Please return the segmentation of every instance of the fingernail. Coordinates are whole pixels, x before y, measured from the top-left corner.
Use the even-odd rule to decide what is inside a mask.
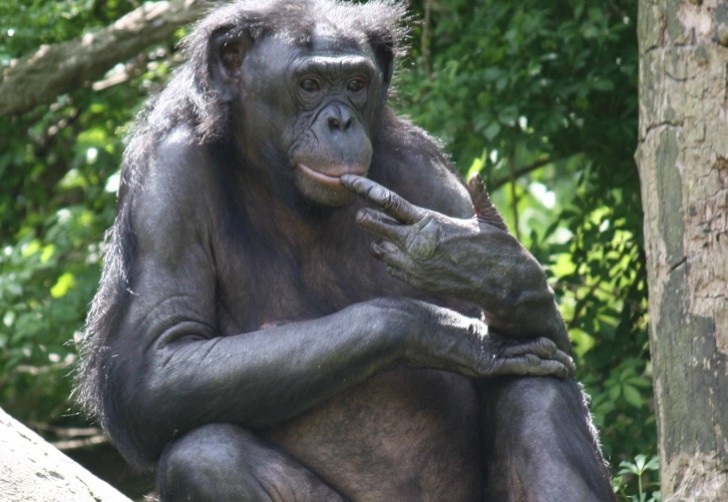
[[[382,242],[380,241],[373,241],[371,245],[371,250],[375,257],[381,257],[383,253]]]
[[[370,212],[369,208],[365,208],[358,211],[356,219],[357,223],[360,223],[371,219]]]

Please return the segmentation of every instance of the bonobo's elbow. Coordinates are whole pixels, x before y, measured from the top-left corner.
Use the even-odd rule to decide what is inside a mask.
[[[173,438],[173,431],[165,430],[165,425],[171,422],[163,411],[163,400],[159,409],[152,412],[153,402],[160,402],[150,396],[144,396],[137,391],[131,388],[134,384],[130,382],[108,392],[101,418],[102,426],[123,457],[133,466],[140,469],[146,469],[152,466],[161,453],[164,447]]]
[[[141,362],[125,365],[117,359],[109,368],[104,396],[103,411],[101,420],[103,427],[124,458],[131,464],[138,468],[147,469],[156,462],[165,446],[179,433],[180,425],[179,411],[182,406],[169,382],[165,383],[150,369],[155,363],[154,359],[143,358]]]

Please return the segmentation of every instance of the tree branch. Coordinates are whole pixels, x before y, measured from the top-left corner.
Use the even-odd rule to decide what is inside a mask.
[[[490,192],[493,192],[507,183],[509,183],[520,177],[530,173],[556,161],[550,158],[546,158],[534,162],[525,166],[514,168],[511,172],[510,169],[508,175],[496,180],[492,180],[487,187]]]
[[[434,0],[425,0],[425,10],[424,19],[422,27],[421,44],[421,51],[425,72],[429,79],[432,77],[430,63],[429,37],[429,33],[431,21],[431,15],[434,3]]]
[[[146,3],[108,26],[96,32],[83,35],[75,39],[57,44],[41,46],[34,54],[15,60],[3,70],[0,82],[0,116],[21,114],[40,104],[50,102],[60,95],[74,90],[103,76],[114,64],[128,59],[151,45],[167,40],[176,29],[197,19],[203,11],[204,0],[171,0]]]

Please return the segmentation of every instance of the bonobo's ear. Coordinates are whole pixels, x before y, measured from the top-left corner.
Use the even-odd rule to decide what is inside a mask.
[[[229,96],[237,93],[242,63],[245,56],[252,47],[253,41],[247,32],[242,32],[231,27],[223,27],[216,30],[211,34],[208,46],[208,64],[211,80],[222,92]]]
[[[371,35],[369,39],[378,66],[382,72],[386,97],[386,90],[391,81],[394,68],[394,42],[392,34],[380,34]]]

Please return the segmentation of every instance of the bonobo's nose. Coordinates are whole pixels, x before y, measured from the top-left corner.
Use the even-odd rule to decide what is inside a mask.
[[[329,127],[332,131],[336,130],[345,131],[350,127],[353,121],[353,114],[347,107],[336,103],[333,103],[327,107],[325,114],[325,118]]]

